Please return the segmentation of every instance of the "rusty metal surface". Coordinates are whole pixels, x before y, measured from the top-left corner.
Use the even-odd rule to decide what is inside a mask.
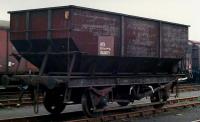
[[[188,38],[188,27],[169,23],[161,21],[152,20],[118,14],[113,14],[106,12],[97,11],[93,10],[75,7],[67,8],[69,7],[63,7],[55,9],[44,9],[32,11],[11,12],[11,40],[21,40],[25,39],[25,32],[29,32],[30,39],[46,39],[49,31],[52,39],[60,38],[65,39],[68,37],[72,37],[76,45],[81,52],[85,52],[92,55],[98,55],[98,38],[102,36],[112,36],[114,39],[114,55],[117,56],[123,55],[124,52],[126,57],[153,57],[174,58],[182,58],[185,52],[184,47],[185,49],[186,42]],[[48,10],[52,11],[51,17],[48,19]],[[26,31],[26,22],[29,18],[28,26],[30,27]],[[49,29],[48,27],[48,20],[51,18],[51,24]],[[29,17],[27,18],[27,12],[29,13]]]
[[[183,57],[186,53],[187,44],[188,40],[188,29],[189,28],[185,27],[174,25],[163,23],[162,26],[162,56],[165,58],[183,58]]]
[[[200,55],[200,45],[198,44],[193,43],[192,46],[192,69],[195,70],[200,70],[200,57],[199,59]]]
[[[16,40],[25,39],[25,32],[26,28],[25,23],[25,13],[18,13],[20,14],[15,14],[10,17],[10,26],[12,27],[10,27],[12,31],[13,31],[11,35],[12,35],[10,38],[11,40],[14,39]]]
[[[159,27],[158,22],[151,21],[139,19],[128,17],[129,18],[125,18],[125,48],[126,56],[131,57],[158,57],[158,52],[159,34]]]
[[[165,75],[139,75],[134,77],[128,76],[130,77],[120,77],[122,78],[117,77],[107,76],[108,77],[96,76],[95,78],[91,78],[87,76],[71,76],[71,77],[70,81],[67,81],[67,77],[68,78],[67,76],[49,76],[25,75],[19,75],[14,77],[16,78],[26,82],[27,83],[32,85],[36,85],[38,83],[49,88],[50,89],[54,88],[57,84],[65,83],[67,82],[68,86],[69,87],[73,88],[78,87],[98,86],[111,86],[124,85],[143,84],[153,84],[157,83],[162,84],[175,82],[177,80],[175,79],[183,76]],[[33,80],[28,80],[31,78]]]
[[[51,53],[60,52],[70,52],[74,51],[79,52],[81,56],[78,56],[75,68],[71,71],[78,72],[148,72],[171,72],[173,67],[179,62],[179,60],[185,56],[185,52],[186,42],[188,38],[188,27],[184,25],[170,23],[162,21],[154,20],[119,14],[112,14],[108,12],[104,12],[91,9],[86,9],[72,6],[70,7],[64,7],[51,9],[51,8],[17,12],[11,12],[11,40],[20,53],[32,52],[45,52],[49,44],[50,44],[52,48]],[[69,55],[52,55],[48,58],[46,72],[67,72],[68,66],[71,60]],[[23,55],[26,59],[30,61],[38,67],[41,67],[41,62],[45,55],[30,55],[27,53],[27,55]],[[104,47],[100,47],[100,42],[104,42]],[[145,57],[140,61],[135,58]],[[103,56],[100,52],[107,53]],[[61,64],[58,66],[52,66],[55,64]],[[118,56],[116,57],[110,57],[112,56]],[[134,59],[128,57],[134,57]],[[81,55],[86,54],[88,55]]]
[[[116,55],[117,56],[120,52],[119,48],[120,48],[119,42],[120,40],[120,16],[111,15],[104,13],[98,13],[93,11],[77,9],[72,9],[71,12],[71,20],[72,36],[77,46],[82,52],[86,52],[89,54],[94,55],[98,55],[98,38],[100,38],[102,36],[112,36],[114,39],[114,55]]]
[[[25,10],[11,11],[7,12],[10,13],[17,13],[30,11],[41,10],[45,10],[52,9],[52,10],[56,9],[60,9],[73,8],[87,10],[97,12],[105,13],[114,15],[129,16],[137,18],[144,19],[152,21],[159,21],[171,24],[179,25],[189,27],[191,26],[172,22],[166,21],[155,19],[142,17],[130,15],[120,13],[108,11],[95,9],[91,8],[89,8],[78,6],[73,5],[69,5],[67,6],[63,6],[53,7],[43,8],[31,9]]]
[[[34,72],[38,71],[37,70],[37,68],[23,58],[20,60],[23,60],[19,63],[13,56],[10,55],[13,53],[17,54],[17,51],[9,40],[7,40],[8,35],[7,37],[8,30],[2,29],[0,29],[0,74],[5,74],[7,70],[8,67],[8,74],[9,73],[14,73],[17,69],[18,66],[18,72],[20,73],[25,72],[29,72],[27,71],[32,70]],[[7,65],[8,65],[10,66],[7,67]]]
[[[57,9],[59,10],[52,11],[52,23],[51,27],[52,31],[51,30],[52,34],[52,38],[67,38],[67,34],[68,36],[67,30],[69,30],[68,24],[69,18],[66,18],[66,13],[68,13],[68,17],[69,17],[69,13],[68,9]]]
[[[30,14],[30,25],[29,23],[30,30],[33,30],[30,33],[30,39],[40,39],[47,38],[48,20],[47,22],[48,18],[47,15],[47,11],[36,11],[31,13]]]
[[[93,79],[72,79],[72,80],[68,82],[68,86],[73,88],[74,87],[79,87],[96,86],[108,86],[113,85],[111,86],[124,85],[143,84],[153,84],[157,83],[162,84],[171,82],[171,83],[175,81],[175,78],[173,77],[166,77],[168,76],[161,77],[157,76],[151,77],[146,76],[148,77],[143,77],[127,78],[123,78],[113,79],[105,78],[97,79],[99,78]]]
[[[6,47],[7,33],[5,30],[0,30],[0,72],[5,72],[6,70]]]

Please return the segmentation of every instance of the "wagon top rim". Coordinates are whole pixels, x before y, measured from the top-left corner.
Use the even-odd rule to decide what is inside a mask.
[[[132,17],[140,19],[148,20],[150,21],[154,21],[162,23],[166,23],[176,25],[188,27],[190,27],[190,25],[183,24],[177,23],[166,21],[161,20],[157,19],[143,17],[131,15],[122,13],[107,11],[108,10],[103,10],[91,8],[79,6],[73,5],[68,5],[66,6],[49,7],[43,8],[30,9],[22,10],[12,11],[8,11],[9,14],[17,13],[26,12],[38,11],[47,10],[52,10],[56,9],[69,8],[67,9],[72,8],[86,10],[97,12],[109,14],[121,16],[128,17]]]

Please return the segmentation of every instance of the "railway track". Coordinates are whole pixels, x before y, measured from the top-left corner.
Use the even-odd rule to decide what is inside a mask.
[[[22,99],[21,103],[19,104],[19,100],[18,98],[20,94],[20,92],[18,91],[14,92],[16,91],[7,91],[5,92],[0,92],[0,107],[17,107],[15,106],[19,107],[19,105],[21,106],[27,105],[31,105],[32,103],[30,96],[31,96],[30,93],[27,92],[25,93],[23,98]],[[200,85],[183,84],[182,84],[179,87],[179,91],[181,92],[196,91],[200,90]],[[42,95],[40,98],[40,101],[38,102],[42,103],[43,99]],[[175,89],[174,90],[175,92]]]
[[[19,98],[21,94],[21,92],[18,85],[11,85],[9,86],[5,89],[0,89],[0,105],[1,109],[3,107],[16,107],[28,105],[31,105],[32,103],[31,95],[30,91],[25,91],[22,97],[21,101],[19,101]],[[43,98],[42,94],[39,98],[41,100],[38,102],[42,103],[43,99]]]
[[[180,92],[185,92],[192,91],[196,91],[200,90],[200,85],[196,84],[182,84],[178,86],[180,88],[178,88]],[[174,90],[175,92],[175,89]]]
[[[163,108],[159,109],[153,109],[153,107],[151,106],[156,105],[151,103],[145,104],[131,105],[124,107],[112,108],[108,108],[104,110],[104,115],[101,116],[96,118],[89,118],[85,117],[81,111],[78,111],[69,113],[65,113],[58,115],[47,115],[35,116],[19,118],[17,117],[4,120],[0,120],[0,122],[31,122],[50,121],[59,121],[68,122],[66,121],[75,122],[102,122],[113,121],[117,120],[134,118],[139,117],[148,116],[161,113],[164,112],[176,110],[178,108],[182,108],[198,106],[200,105],[200,101],[199,99],[200,97],[191,97],[187,98],[181,98],[167,101],[167,103]]]
[[[0,100],[0,107],[17,107],[21,106],[30,105],[33,103],[31,98],[27,97],[29,98],[22,98],[22,100],[23,101],[19,102],[19,99],[12,99]],[[43,97],[39,97],[40,101],[39,99],[39,103],[42,103],[43,99]]]

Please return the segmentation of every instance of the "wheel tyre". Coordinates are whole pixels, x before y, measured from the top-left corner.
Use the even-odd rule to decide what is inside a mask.
[[[85,114],[89,117],[92,117],[94,115],[90,114],[94,112],[91,110],[91,102],[88,101],[88,97],[85,93],[84,95],[83,93],[81,101],[82,105],[82,107],[84,114]]]
[[[63,97],[59,96],[61,95],[55,92],[47,92],[44,99],[44,104],[43,102],[45,109],[46,107],[46,110],[52,114],[60,114],[65,108],[65,104],[63,102]]]
[[[127,106],[129,103],[130,102],[116,102],[121,106]]]
[[[101,113],[103,112],[94,112],[94,110],[90,96],[88,92],[87,92],[83,94],[81,100],[81,101],[83,112],[87,117],[97,117],[103,114]]]
[[[162,92],[162,97],[163,101],[167,101],[170,95],[169,91],[167,89],[163,89]]]
[[[162,102],[159,98],[158,93],[156,93],[150,97],[152,103],[158,102]],[[160,104],[153,105],[154,108],[157,109],[162,108],[164,105],[164,103],[160,103]]]
[[[152,103],[157,102],[166,102],[169,97],[169,93],[166,89],[162,89],[162,90],[155,92],[150,98],[150,99]],[[161,103],[159,104],[154,105],[152,106],[156,109],[162,108],[163,107],[165,103]],[[160,93],[160,98],[159,96]]]

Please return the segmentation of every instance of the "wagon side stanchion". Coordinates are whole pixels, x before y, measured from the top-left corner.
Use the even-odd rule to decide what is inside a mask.
[[[34,112],[37,113],[39,112],[39,104],[38,106],[39,100],[38,102],[39,98],[39,82],[36,82],[36,86],[34,86],[33,97]],[[48,58],[49,53],[51,50],[51,44],[50,44],[47,49],[46,53],[43,59],[42,64],[39,71],[39,77],[42,76],[43,73],[46,66],[46,65]]]
[[[66,31],[67,39],[67,51],[66,49],[67,53],[67,78],[65,84],[64,98],[63,103],[67,103],[69,101],[71,94],[71,89],[68,88],[68,82],[70,81],[71,77],[72,69],[73,69],[76,58],[76,53],[72,53],[72,59],[70,58],[71,54],[70,47],[70,40],[72,28],[71,27],[71,23],[70,19],[72,18],[69,17],[71,12],[69,10],[66,14],[65,12],[65,28],[67,28],[67,25],[69,29]]]
[[[73,54],[72,52],[72,59],[69,63],[68,61],[69,66],[68,64],[69,69],[68,67],[67,80],[68,82],[65,83],[66,91],[65,89],[64,99],[64,103],[67,103],[68,102],[70,98],[69,97],[70,89],[68,89],[68,83],[70,80],[71,75],[73,67],[74,67],[74,64],[76,60],[76,55],[77,55],[75,51]],[[70,54],[71,53],[67,54],[70,55]]]

